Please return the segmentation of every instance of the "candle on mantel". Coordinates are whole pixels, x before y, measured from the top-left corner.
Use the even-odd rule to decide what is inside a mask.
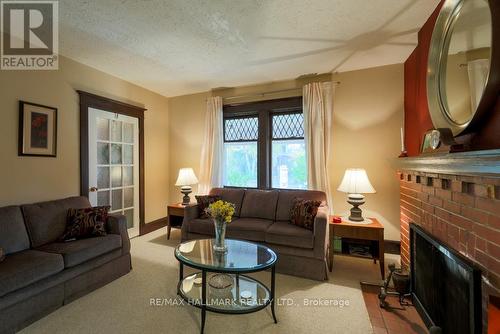
[[[404,130],[403,128],[400,129],[401,131],[400,130],[401,134],[401,152],[404,152],[405,151],[404,138]]]

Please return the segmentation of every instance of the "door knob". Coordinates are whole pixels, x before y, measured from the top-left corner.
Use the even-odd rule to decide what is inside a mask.
[[[90,192],[97,192],[98,190],[98,188],[96,187],[90,187],[89,191],[90,189]]]

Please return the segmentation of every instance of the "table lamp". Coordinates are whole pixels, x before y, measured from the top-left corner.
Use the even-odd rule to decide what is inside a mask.
[[[190,199],[189,195],[192,191],[191,185],[197,184],[198,180],[194,173],[193,168],[180,168],[177,180],[175,184],[177,186],[181,186],[181,193],[184,194],[183,198],[182,205],[190,205]]]
[[[337,190],[348,194],[348,198],[347,202],[353,206],[350,211],[350,215],[348,219],[354,222],[364,222],[364,219],[362,215],[362,210],[358,207],[365,203],[364,197],[363,193],[376,193],[368,178],[366,171],[363,169],[346,169],[343,179],[340,185]]]

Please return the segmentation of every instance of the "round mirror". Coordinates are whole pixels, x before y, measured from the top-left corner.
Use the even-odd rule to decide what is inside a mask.
[[[492,25],[491,12],[488,0],[447,0],[443,5],[435,26],[431,42],[429,57],[429,68],[427,86],[430,113],[435,127],[450,129],[454,136],[465,130],[476,114],[487,85],[491,66],[492,50]]]
[[[450,30],[449,38],[450,38],[446,62],[446,68],[440,89],[443,90],[442,94],[446,97],[445,101],[447,105],[445,109],[450,120],[458,125],[462,125],[470,122],[477,108],[487,82],[491,60],[492,28],[489,6],[486,0],[469,0],[463,2],[462,6],[456,15]]]

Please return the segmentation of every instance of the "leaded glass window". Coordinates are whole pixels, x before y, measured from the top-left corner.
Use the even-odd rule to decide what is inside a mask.
[[[252,188],[257,187],[258,145],[259,126],[258,117],[244,117],[226,118],[224,121],[224,158],[223,173],[224,185],[228,186]]]
[[[306,147],[304,139],[304,118],[302,110],[302,97],[254,102],[224,106],[223,137],[224,141],[222,169],[224,186],[254,188],[307,189],[307,176]]]
[[[273,188],[292,189],[307,189],[307,184],[306,151],[304,137],[304,120],[303,113],[279,113],[272,115],[271,175],[271,185]]]
[[[234,118],[225,119],[224,124],[224,142],[250,141],[256,141],[258,138],[258,117],[240,117]]]
[[[277,114],[272,116],[272,123],[273,139],[295,139],[304,138],[304,122],[303,113],[294,113],[292,114]]]

